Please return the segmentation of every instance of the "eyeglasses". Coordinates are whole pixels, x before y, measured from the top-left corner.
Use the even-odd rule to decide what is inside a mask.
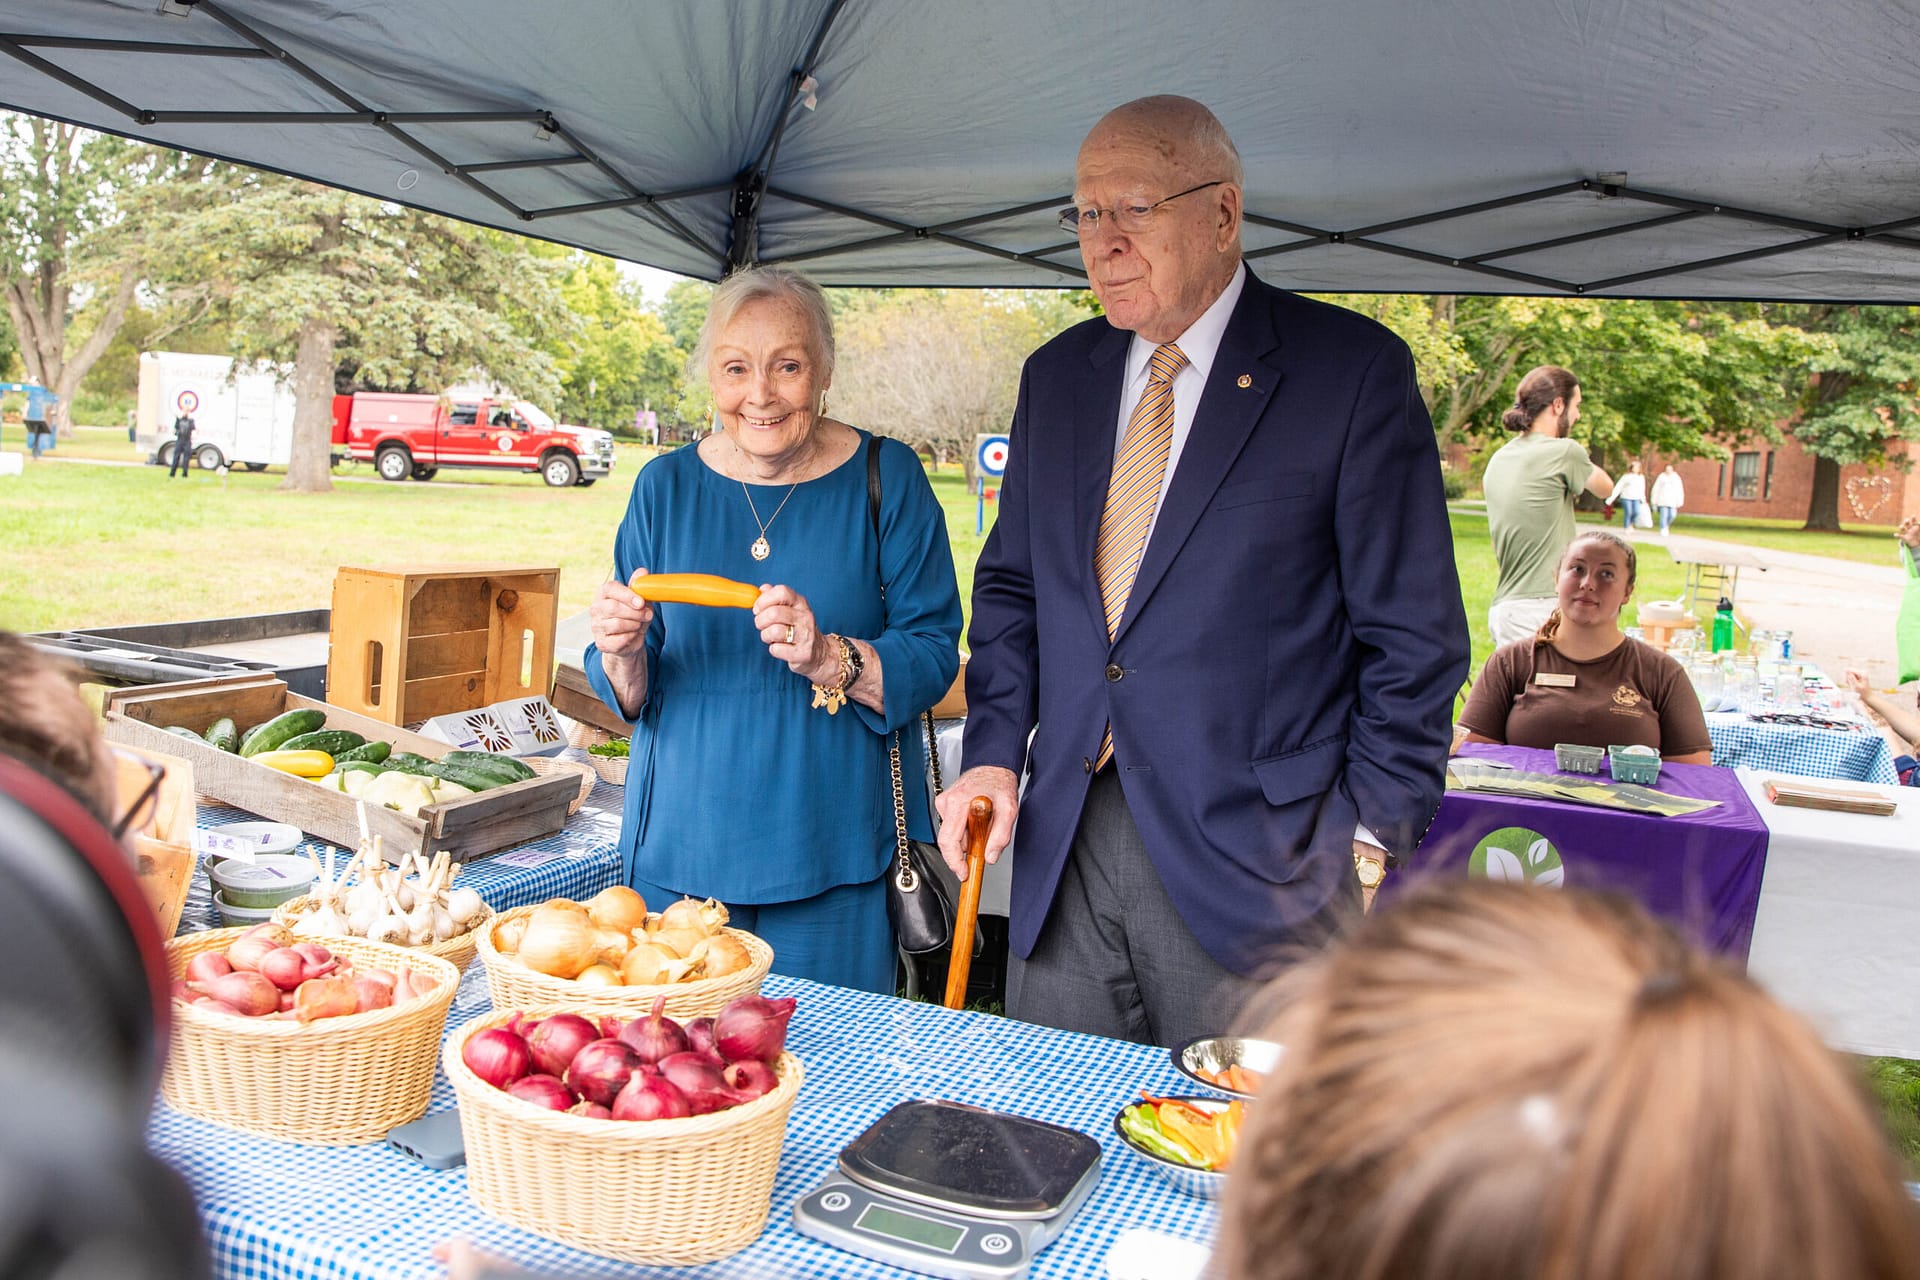
[[[1223,185],[1226,180],[1214,180],[1187,189],[1151,203],[1142,203],[1136,200],[1105,210],[1095,207],[1083,209],[1070,205],[1058,213],[1058,224],[1062,230],[1083,237],[1093,234],[1104,225],[1122,234],[1138,234],[1150,229],[1153,215],[1159,207],[1182,197],[1214,186]]]
[[[113,828],[112,835],[115,840],[122,839],[130,829],[141,827],[151,820],[157,807],[158,790],[167,773],[164,767],[150,761],[140,761],[148,773],[148,781],[128,806]]]

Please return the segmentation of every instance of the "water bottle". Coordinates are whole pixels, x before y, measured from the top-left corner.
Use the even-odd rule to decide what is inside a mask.
[[[1729,598],[1720,597],[1712,625],[1711,651],[1716,653],[1731,650],[1733,642],[1733,607]]]

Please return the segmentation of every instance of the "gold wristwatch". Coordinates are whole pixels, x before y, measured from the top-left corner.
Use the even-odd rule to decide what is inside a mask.
[[[1364,856],[1357,852],[1354,856],[1357,876],[1360,884],[1364,889],[1373,890],[1378,888],[1384,881],[1386,874],[1384,861]]]

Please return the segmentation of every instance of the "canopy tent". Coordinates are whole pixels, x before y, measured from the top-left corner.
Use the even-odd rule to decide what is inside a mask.
[[[1107,107],[1149,92],[1187,93],[1217,110],[1246,159],[1247,253],[1267,279],[1296,289],[1905,302],[1920,300],[1920,23],[1913,0],[1610,0],[1309,3],[1203,0],[1160,6],[1087,0],[623,0],[0,0],[0,105],[283,172],[710,280],[738,261],[790,262],[835,285],[1057,286],[1082,282],[1076,244],[1056,227],[1080,137]]]

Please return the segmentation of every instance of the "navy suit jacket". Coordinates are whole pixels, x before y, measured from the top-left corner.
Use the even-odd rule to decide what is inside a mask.
[[[1397,856],[1412,850],[1441,797],[1453,701],[1468,668],[1469,644],[1433,432],[1407,347],[1386,328],[1353,312],[1272,288],[1249,275],[1227,327],[1113,642],[1109,642],[1092,558],[1114,454],[1129,333],[1097,318],[1063,333],[1031,355],[1023,372],[997,520],[975,571],[964,764],[1032,769],[1015,836],[1010,938],[1019,956],[1029,955],[1049,912],[1080,816],[1104,726],[1112,722],[1120,782],[1151,859],[1186,925],[1223,966],[1252,975],[1280,959],[1284,948],[1320,942],[1358,911],[1351,840],[1362,822]]]

